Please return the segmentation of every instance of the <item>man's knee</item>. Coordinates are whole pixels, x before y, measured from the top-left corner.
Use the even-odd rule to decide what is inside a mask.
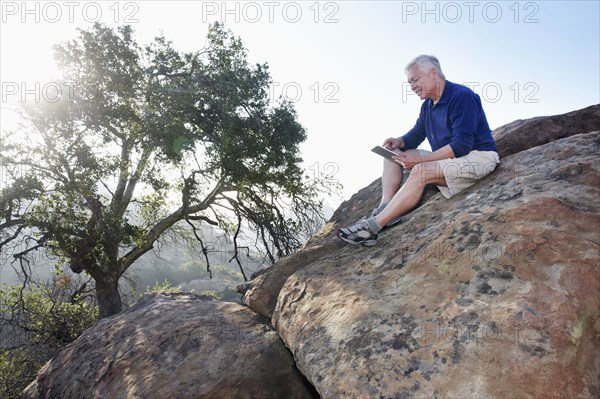
[[[443,173],[437,162],[426,162],[415,165],[412,169],[410,173],[410,178],[412,178],[413,182],[421,185],[434,184],[438,184],[445,179]]]
[[[403,178],[403,167],[395,161],[384,158],[383,171],[383,177],[387,176],[392,177],[392,176],[396,179],[402,180]]]

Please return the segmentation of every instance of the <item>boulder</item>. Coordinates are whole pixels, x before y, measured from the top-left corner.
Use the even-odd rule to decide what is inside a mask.
[[[493,135],[497,145],[499,154],[501,158],[509,155],[576,134],[600,130],[600,105],[593,105],[586,108],[559,115],[537,117],[524,120],[518,120],[505,125],[494,130]]]
[[[412,397],[449,398],[590,398],[599,396],[600,354],[600,184],[600,133],[596,131],[559,139],[504,157],[495,172],[469,189],[448,200],[437,194],[412,212],[402,224],[383,231],[375,248],[344,245],[311,259],[287,278],[279,293],[272,319],[274,326],[294,356],[297,365],[323,398],[407,398]],[[334,217],[324,229],[320,243],[328,241],[337,226],[370,208],[371,199],[361,198],[360,202],[342,204],[339,214],[342,223]],[[538,136],[538,131],[529,131],[528,136]]]
[[[369,213],[380,202],[381,180],[378,178],[368,186],[360,190],[347,201],[343,202],[335,212],[328,223],[297,252],[281,260],[273,266],[267,269],[258,277],[237,287],[238,291],[244,295],[244,303],[262,315],[271,318],[282,286],[292,274],[321,257],[335,256],[335,251],[345,245],[334,236],[337,229],[348,225]],[[594,105],[583,109],[560,115],[538,117],[513,122],[495,129],[493,133],[501,158],[509,155],[576,134],[600,130],[600,105]],[[423,204],[433,197],[443,198],[435,187],[428,187],[418,206]],[[409,220],[413,215],[408,213],[403,220]],[[381,172],[374,170],[374,175]]]
[[[276,304],[278,294],[290,275],[301,268],[311,263],[320,259],[328,253],[335,253],[335,251],[343,246],[339,240],[330,240],[320,244],[316,244],[314,239],[310,246],[304,248],[289,256],[280,260],[275,267],[267,268],[266,272],[256,277],[249,282],[238,285],[237,290],[244,295],[243,302],[258,313],[270,319]],[[319,231],[322,233],[330,230],[326,228]]]
[[[184,293],[172,294],[160,293],[145,296],[133,306],[120,314],[102,320],[69,345],[42,368],[37,377],[22,394],[22,398],[247,398],[311,398],[318,397],[296,368],[292,357],[266,319],[240,304],[220,302],[207,297]]]
[[[121,314],[100,321],[43,367],[34,382],[23,392],[22,398],[69,398],[92,397],[129,398],[395,398],[585,398],[600,397],[600,160],[600,108],[596,105],[573,113],[514,122],[494,131],[501,157],[501,164],[491,175],[449,200],[432,188],[427,190],[419,205],[398,225],[381,232],[377,247],[352,247],[335,238],[335,230],[367,214],[379,202],[380,182],[379,178],[341,205],[328,223],[299,250],[240,287],[248,307],[187,293],[148,295]]]

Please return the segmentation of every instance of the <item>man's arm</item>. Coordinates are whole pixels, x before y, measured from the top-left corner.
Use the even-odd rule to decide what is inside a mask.
[[[416,149],[426,138],[426,134],[424,122],[424,107],[425,103],[423,103],[420,111],[419,116],[415,123],[414,127],[410,130],[404,135],[398,138],[398,139],[402,140],[402,148],[409,149]]]
[[[472,95],[464,94],[453,101],[449,108],[449,116],[452,133],[452,138],[449,144],[451,147],[456,157],[461,157],[469,153],[473,148],[478,127],[478,123],[481,111],[481,104],[477,95],[473,93]]]

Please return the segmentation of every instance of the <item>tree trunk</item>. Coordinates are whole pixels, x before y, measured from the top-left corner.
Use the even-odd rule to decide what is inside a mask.
[[[118,279],[112,279],[106,275],[105,278],[99,279],[95,278],[96,288],[96,292],[99,310],[99,319],[105,318],[121,312],[122,308],[122,304],[118,289]]]

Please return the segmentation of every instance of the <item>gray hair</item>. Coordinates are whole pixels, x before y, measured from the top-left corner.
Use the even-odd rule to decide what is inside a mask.
[[[427,72],[431,70],[431,69],[435,67],[439,75],[442,79],[446,79],[441,69],[440,63],[438,59],[434,56],[428,55],[420,55],[415,58],[407,65],[405,69],[406,74],[412,67],[417,66],[422,71]]]

